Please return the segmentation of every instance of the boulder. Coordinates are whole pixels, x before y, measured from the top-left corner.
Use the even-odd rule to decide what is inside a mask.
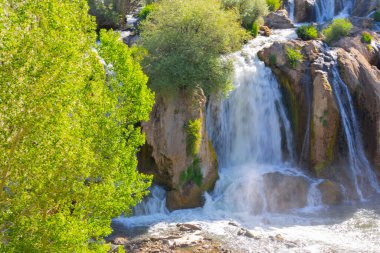
[[[358,0],[354,1],[354,7],[353,5],[352,15],[361,17],[368,16],[370,13],[371,12],[376,9],[380,9],[380,0]]]
[[[305,177],[299,176],[295,176],[283,174],[279,172],[275,172],[273,173],[268,173],[263,175],[264,185],[264,192],[267,203],[267,210],[271,212],[283,212],[288,211],[292,209],[305,207],[307,204],[307,198],[309,185],[308,181]]]
[[[156,103],[150,115],[150,121],[142,123],[142,129],[146,136],[146,143],[139,155],[139,168],[142,172],[153,175],[156,183],[163,186],[168,190],[167,197],[167,207],[171,210],[198,207],[203,204],[203,193],[208,190],[212,190],[217,178],[217,158],[205,127],[205,107],[206,99],[202,92],[198,92],[191,94],[184,91],[175,96],[166,96],[156,95]],[[194,155],[189,153],[187,149],[188,142],[186,127],[190,120],[200,120],[201,124],[200,135],[200,144],[198,154]],[[202,176],[201,184],[197,185],[191,177],[185,180],[180,175],[188,170],[197,159]]]
[[[315,1],[313,0],[294,0],[294,16],[295,22],[299,23],[302,22],[311,22],[315,20],[316,19],[315,10]]]
[[[267,26],[260,26],[260,28],[259,32],[261,35],[269,37],[271,35],[271,31],[269,27]]]
[[[264,24],[270,28],[273,29],[281,29],[294,28],[294,25],[290,19],[289,20],[288,14],[286,10],[279,10],[276,12],[272,12],[267,15],[264,19]]]
[[[322,201],[323,204],[328,205],[335,205],[340,203],[343,202],[344,198],[343,194],[339,185],[332,181],[327,179],[328,180],[323,180],[317,187],[321,193]]]

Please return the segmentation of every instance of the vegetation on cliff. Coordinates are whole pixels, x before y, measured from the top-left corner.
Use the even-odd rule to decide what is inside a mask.
[[[88,1],[55,0],[45,1],[26,0],[21,2],[2,0],[0,11],[0,152],[0,252],[106,252],[110,247],[103,242],[103,237],[111,232],[110,223],[112,218],[126,212],[146,195],[150,178],[136,172],[136,151],[144,142],[144,137],[136,125],[142,120],[147,120],[153,103],[153,93],[146,87],[147,79],[138,63],[141,58],[140,50],[127,48],[112,31],[100,33],[100,45],[96,46],[95,22],[88,14]],[[101,57],[107,66],[107,74]]]
[[[144,69],[150,78],[150,84],[153,89],[162,93],[175,91],[179,89],[191,89],[202,88],[206,94],[216,91],[225,91],[229,89],[231,81],[232,67],[230,62],[222,59],[220,55],[239,49],[243,41],[247,38],[247,33],[239,26],[239,16],[233,11],[226,11],[220,8],[220,0],[205,1],[201,0],[174,0],[172,1],[163,1],[156,4],[155,9],[141,25],[141,35],[142,45],[147,49],[149,53],[143,62]]]
[[[298,37],[303,40],[310,40],[317,39],[318,37],[318,32],[316,28],[312,25],[303,25],[299,27],[298,27],[296,31]]]
[[[240,16],[242,25],[246,28],[250,28],[254,21],[255,21],[260,17],[262,17],[268,14],[268,8],[266,0],[222,0],[222,3],[224,7],[228,10],[237,10]]]
[[[325,37],[326,42],[329,43],[333,43],[331,42],[337,41],[343,37],[347,36],[350,32],[353,26],[352,26],[351,22],[347,19],[335,19],[327,28],[323,30],[323,33]]]

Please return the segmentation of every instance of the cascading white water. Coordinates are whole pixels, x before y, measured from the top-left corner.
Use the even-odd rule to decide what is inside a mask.
[[[142,202],[135,206],[133,212],[135,216],[139,216],[162,213],[163,214],[168,213],[168,211],[166,207],[166,193],[164,189],[158,186],[155,185],[150,188],[150,196],[149,196]]]
[[[333,19],[337,13],[336,9],[337,3],[339,1],[343,8],[337,16],[338,17],[344,17],[348,16],[352,9],[353,5],[353,0],[321,0],[316,0],[315,5],[316,21],[320,23]]]
[[[310,184],[312,180],[290,165],[294,158],[291,127],[282,102],[278,83],[270,68],[266,67],[257,57],[257,52],[265,46],[270,45],[275,38],[267,39],[261,38],[262,42],[255,40],[249,44],[241,51],[231,56],[235,65],[235,76],[234,81],[235,89],[228,98],[216,106],[211,104],[208,108],[207,121],[209,133],[215,145],[219,160],[220,176],[212,196],[207,198],[206,207],[213,210],[220,209],[234,213],[243,212],[251,214],[256,214],[268,211],[268,202],[284,201],[280,199],[274,200],[275,196],[268,193],[268,181],[278,180],[278,174],[301,181],[305,179]],[[288,157],[288,163],[284,158],[284,148]],[[288,198],[298,198],[297,194]],[[284,191],[291,186],[284,186]]]
[[[372,191],[380,192],[380,188],[374,173],[364,151],[363,143],[361,137],[359,124],[356,115],[351,96],[347,86],[341,78],[338,69],[337,64],[334,64],[331,71],[331,81],[332,87],[340,113],[340,116],[344,131],[348,149],[349,163],[351,171],[351,180],[356,190],[359,199],[364,200],[366,196]],[[332,50],[330,53],[336,61],[337,56]]]

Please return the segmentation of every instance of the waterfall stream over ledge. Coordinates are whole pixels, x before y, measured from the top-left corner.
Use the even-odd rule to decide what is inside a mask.
[[[282,100],[277,81],[271,70],[258,60],[256,52],[276,41],[287,40],[295,37],[294,30],[274,30],[272,37],[259,37],[246,45],[242,50],[230,56],[234,60],[235,66],[234,91],[223,101],[209,103],[207,114],[207,125],[219,158],[219,178],[213,192],[205,195],[205,205],[200,208],[174,211],[170,213],[165,207],[165,191],[158,186],[153,186],[151,196],[135,208],[135,217],[119,217],[114,220],[115,226],[122,229],[134,231],[141,229],[144,235],[152,236],[165,234],[176,226],[179,221],[198,225],[209,237],[218,238],[236,252],[378,252],[378,238],[380,238],[380,201],[377,197],[369,198],[366,202],[348,203],[333,207],[322,206],[320,193],[317,186],[323,180],[313,178],[302,170],[296,167],[291,126]],[[254,237],[238,236],[241,226],[255,233]],[[281,243],[271,240],[279,234],[284,238]]]

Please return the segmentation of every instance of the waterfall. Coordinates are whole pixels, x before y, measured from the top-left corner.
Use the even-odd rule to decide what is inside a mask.
[[[168,211],[166,207],[166,193],[164,189],[158,186],[155,185],[150,188],[150,195],[140,203],[134,207],[134,208],[133,212],[135,216],[139,216],[155,214],[163,214],[168,213]]]
[[[348,16],[351,12],[353,7],[353,0],[316,0],[315,5],[316,21],[320,23],[333,19],[336,15],[336,13],[338,17],[344,17]],[[343,8],[338,15],[336,8],[336,7],[338,3],[336,2],[340,1],[340,3],[343,7]]]
[[[341,78],[339,72],[337,64],[335,63],[332,68],[331,73],[331,82],[337,105],[339,109],[341,121],[343,126],[345,137],[347,144],[349,160],[349,165],[351,172],[351,180],[359,199],[364,200],[367,195],[374,191],[380,192],[380,188],[376,178],[376,176],[365,154],[358,121],[355,112],[351,96],[347,86]],[[335,61],[337,57],[335,52],[330,52]]]
[[[269,211],[278,211],[277,208],[286,210],[288,203],[295,203],[295,207],[304,207],[296,199],[300,195],[287,194],[287,200],[281,199],[282,194],[294,188],[300,191],[305,187],[305,199],[312,179],[303,174],[300,170],[291,166],[294,159],[293,138],[291,129],[281,97],[278,83],[270,68],[266,67],[257,57],[257,51],[273,42],[276,38],[268,39],[260,38],[267,41],[263,43],[255,39],[241,51],[231,56],[234,61],[235,68],[234,89],[228,97],[217,105],[209,105],[207,116],[208,131],[216,149],[218,155],[220,171],[220,176],[212,196],[207,196],[206,205],[211,210],[220,209],[235,213],[241,213],[258,214]],[[272,188],[280,185],[278,190]],[[282,201],[288,201],[283,205]]]

